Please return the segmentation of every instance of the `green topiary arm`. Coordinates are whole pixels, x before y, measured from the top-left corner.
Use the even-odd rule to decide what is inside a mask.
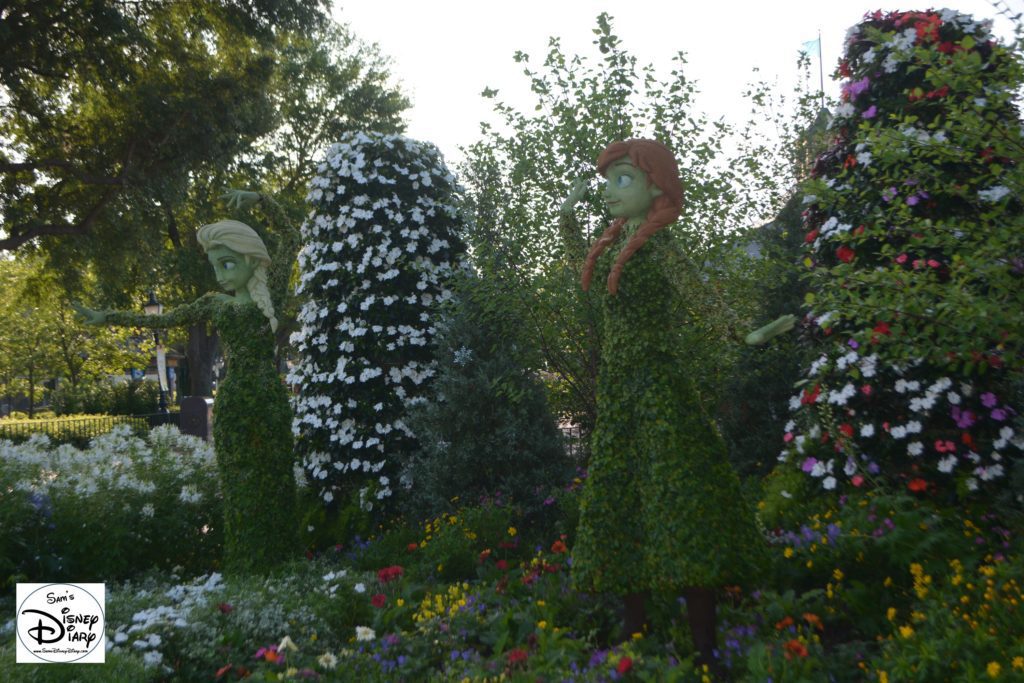
[[[102,315],[102,323],[117,326],[128,326],[150,328],[168,328],[194,324],[206,320],[210,319],[212,304],[222,295],[215,293],[208,293],[191,303],[182,305],[166,313],[158,315],[150,315],[126,311],[114,311],[106,310],[97,312]]]

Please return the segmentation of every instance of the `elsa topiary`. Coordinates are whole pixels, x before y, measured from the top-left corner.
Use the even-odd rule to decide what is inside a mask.
[[[1019,381],[1024,367],[1024,212],[1020,139],[1024,133],[1016,104],[1023,79],[1020,58],[991,38],[988,24],[948,9],[935,12],[876,12],[851,30],[838,74],[846,78],[832,125],[837,142],[819,159],[804,190],[806,236],[820,357],[808,368],[805,387],[791,400],[795,418],[786,426],[784,461],[809,475],[824,490],[845,491],[888,485],[925,497],[1012,494],[1011,473],[1022,464]]]
[[[435,333],[435,306],[451,297],[446,280],[460,266],[465,247],[458,235],[461,225],[455,203],[456,183],[435,147],[400,136],[357,133],[330,147],[306,198],[313,208],[302,227],[304,246],[299,255],[300,329],[291,337],[301,356],[288,378],[301,388],[293,426],[309,480],[327,503],[358,490],[364,510],[394,494],[403,458],[415,448],[415,436],[405,421],[407,406],[425,400],[428,381],[435,372],[430,345]]]
[[[295,484],[288,395],[274,364],[274,331],[278,324],[276,313],[285,291],[274,283],[284,283],[293,263],[294,239],[282,238],[276,259],[272,261],[260,236],[248,224],[226,219],[201,227],[196,236],[213,267],[219,284],[233,294],[209,293],[190,304],[180,306],[160,316],[118,311],[97,311],[75,306],[89,323],[161,328],[212,321],[218,331],[226,359],[227,372],[215,398],[213,436],[224,501],[225,568],[233,572],[263,572],[289,557],[294,548],[294,510]],[[252,200],[260,197],[254,193],[234,193]],[[271,270],[284,270],[284,277]]]

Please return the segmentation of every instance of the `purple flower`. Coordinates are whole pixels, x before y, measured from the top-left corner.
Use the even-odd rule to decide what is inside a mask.
[[[870,80],[866,76],[860,80],[847,83],[843,87],[844,92],[848,95],[851,100],[855,98],[868,89],[870,85]]]
[[[992,410],[990,414],[991,418],[997,421],[1002,421],[1006,420],[1007,416],[1007,411],[998,407],[997,409]]]
[[[868,464],[867,469],[870,474],[876,474],[880,471],[880,467],[877,463],[872,461]]]
[[[961,410],[959,406],[954,406],[951,411],[951,414],[959,429],[969,429],[976,421],[976,417],[970,410]]]
[[[806,473],[810,473],[818,462],[813,456],[806,458],[801,467],[802,471]]]
[[[877,107],[874,105],[872,105],[861,114],[862,118],[866,119],[870,119],[874,118],[877,114]]]
[[[887,202],[891,201],[898,195],[898,191],[895,187],[891,187],[882,192],[882,199]]]
[[[859,343],[855,340],[851,338],[852,339],[849,339],[847,343],[850,348],[855,349],[855,350],[859,348]]]
[[[916,194],[910,196],[905,200],[907,205],[914,206],[918,204],[920,200]]]
[[[994,394],[990,392],[986,392],[981,395],[981,400],[983,405],[987,408],[993,408],[997,404],[998,400]]]

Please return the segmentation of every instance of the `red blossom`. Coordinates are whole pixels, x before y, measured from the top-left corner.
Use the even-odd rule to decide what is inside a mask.
[[[399,578],[404,574],[404,569],[400,566],[394,565],[379,569],[377,575],[379,580],[383,585]]]
[[[418,547],[418,543],[409,543],[407,546],[407,552],[412,552],[416,551]]]
[[[803,395],[800,400],[801,404],[808,405],[816,403],[820,394],[820,385],[816,385],[811,389],[805,389]]]
[[[925,14],[922,21],[918,21],[914,26],[916,33],[918,42],[932,42],[938,40],[938,32],[942,22],[940,17],[935,14]]]
[[[488,559],[492,553],[492,550],[488,548],[481,552],[479,556],[479,562],[482,563]]]
[[[496,567],[500,570],[504,571],[508,569],[508,563],[505,559],[501,559],[496,562]]]
[[[928,482],[921,478],[916,478],[907,483],[907,487],[910,491],[915,492],[921,492],[927,490],[928,486]]]
[[[633,660],[629,657],[623,657],[619,662],[615,670],[621,675],[628,673],[632,668],[633,664]]]
[[[851,479],[851,483],[856,487],[860,487],[864,481],[864,476],[857,474],[859,475],[854,475]]]
[[[819,229],[815,229],[806,234],[804,239],[805,243],[810,243],[814,241],[818,237],[819,233]]]
[[[551,552],[558,554],[562,553],[566,553],[568,549],[565,543],[561,540],[556,540],[551,547]]]
[[[377,593],[372,596],[371,600],[371,604],[376,608],[383,608],[387,601],[387,597],[382,593]]]
[[[229,663],[217,670],[215,674],[215,678],[220,678],[234,667],[233,663]]]
[[[888,323],[883,321],[877,323],[873,330],[875,333],[883,335],[891,335],[891,329]]]
[[[836,255],[839,260],[845,263],[851,263],[856,255],[853,249],[846,245],[841,245],[836,251]]]
[[[221,602],[218,606],[219,611],[223,614],[227,614],[234,610],[232,605],[226,602]]]
[[[507,661],[510,666],[515,666],[526,662],[529,656],[525,650],[519,648],[515,648],[507,653]]]
[[[854,434],[854,430],[853,426],[847,423],[840,424],[840,431],[846,436],[852,438]]]
[[[787,627],[793,625],[794,621],[792,617],[788,615],[775,624],[775,630],[782,630]]]
[[[792,639],[785,643],[783,647],[785,652],[784,653],[786,658],[791,659],[794,655],[803,658],[808,657],[809,653],[805,646],[798,639]]]

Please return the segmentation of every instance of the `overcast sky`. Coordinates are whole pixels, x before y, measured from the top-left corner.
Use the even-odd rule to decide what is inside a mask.
[[[853,0],[731,0],[651,0],[647,2],[592,0],[521,0],[501,3],[493,0],[336,0],[335,18],[349,24],[359,38],[379,45],[381,52],[392,59],[392,71],[414,104],[407,116],[409,136],[437,144],[451,164],[461,158],[458,149],[479,139],[479,121],[497,122],[488,102],[479,96],[484,87],[498,88],[502,100],[525,109],[532,107],[525,76],[511,57],[518,49],[530,54],[536,64],[546,54],[549,36],[559,36],[565,54],[597,55],[593,32],[599,12],[608,12],[625,49],[641,61],[667,67],[674,53],[685,50],[689,62],[686,73],[700,87],[698,106],[714,117],[725,116],[736,124],[746,120],[749,108],[740,97],[745,86],[755,79],[754,68],[760,68],[760,78],[787,88],[795,82],[797,54],[803,43],[821,37],[827,92],[839,92],[828,80],[837,62],[847,28],[858,22],[867,10],[924,9],[903,3]],[[996,33],[1008,38],[1013,31],[988,0],[962,0],[949,6],[979,18],[996,18]],[[1004,0],[1015,12],[1024,10],[1024,0]]]

